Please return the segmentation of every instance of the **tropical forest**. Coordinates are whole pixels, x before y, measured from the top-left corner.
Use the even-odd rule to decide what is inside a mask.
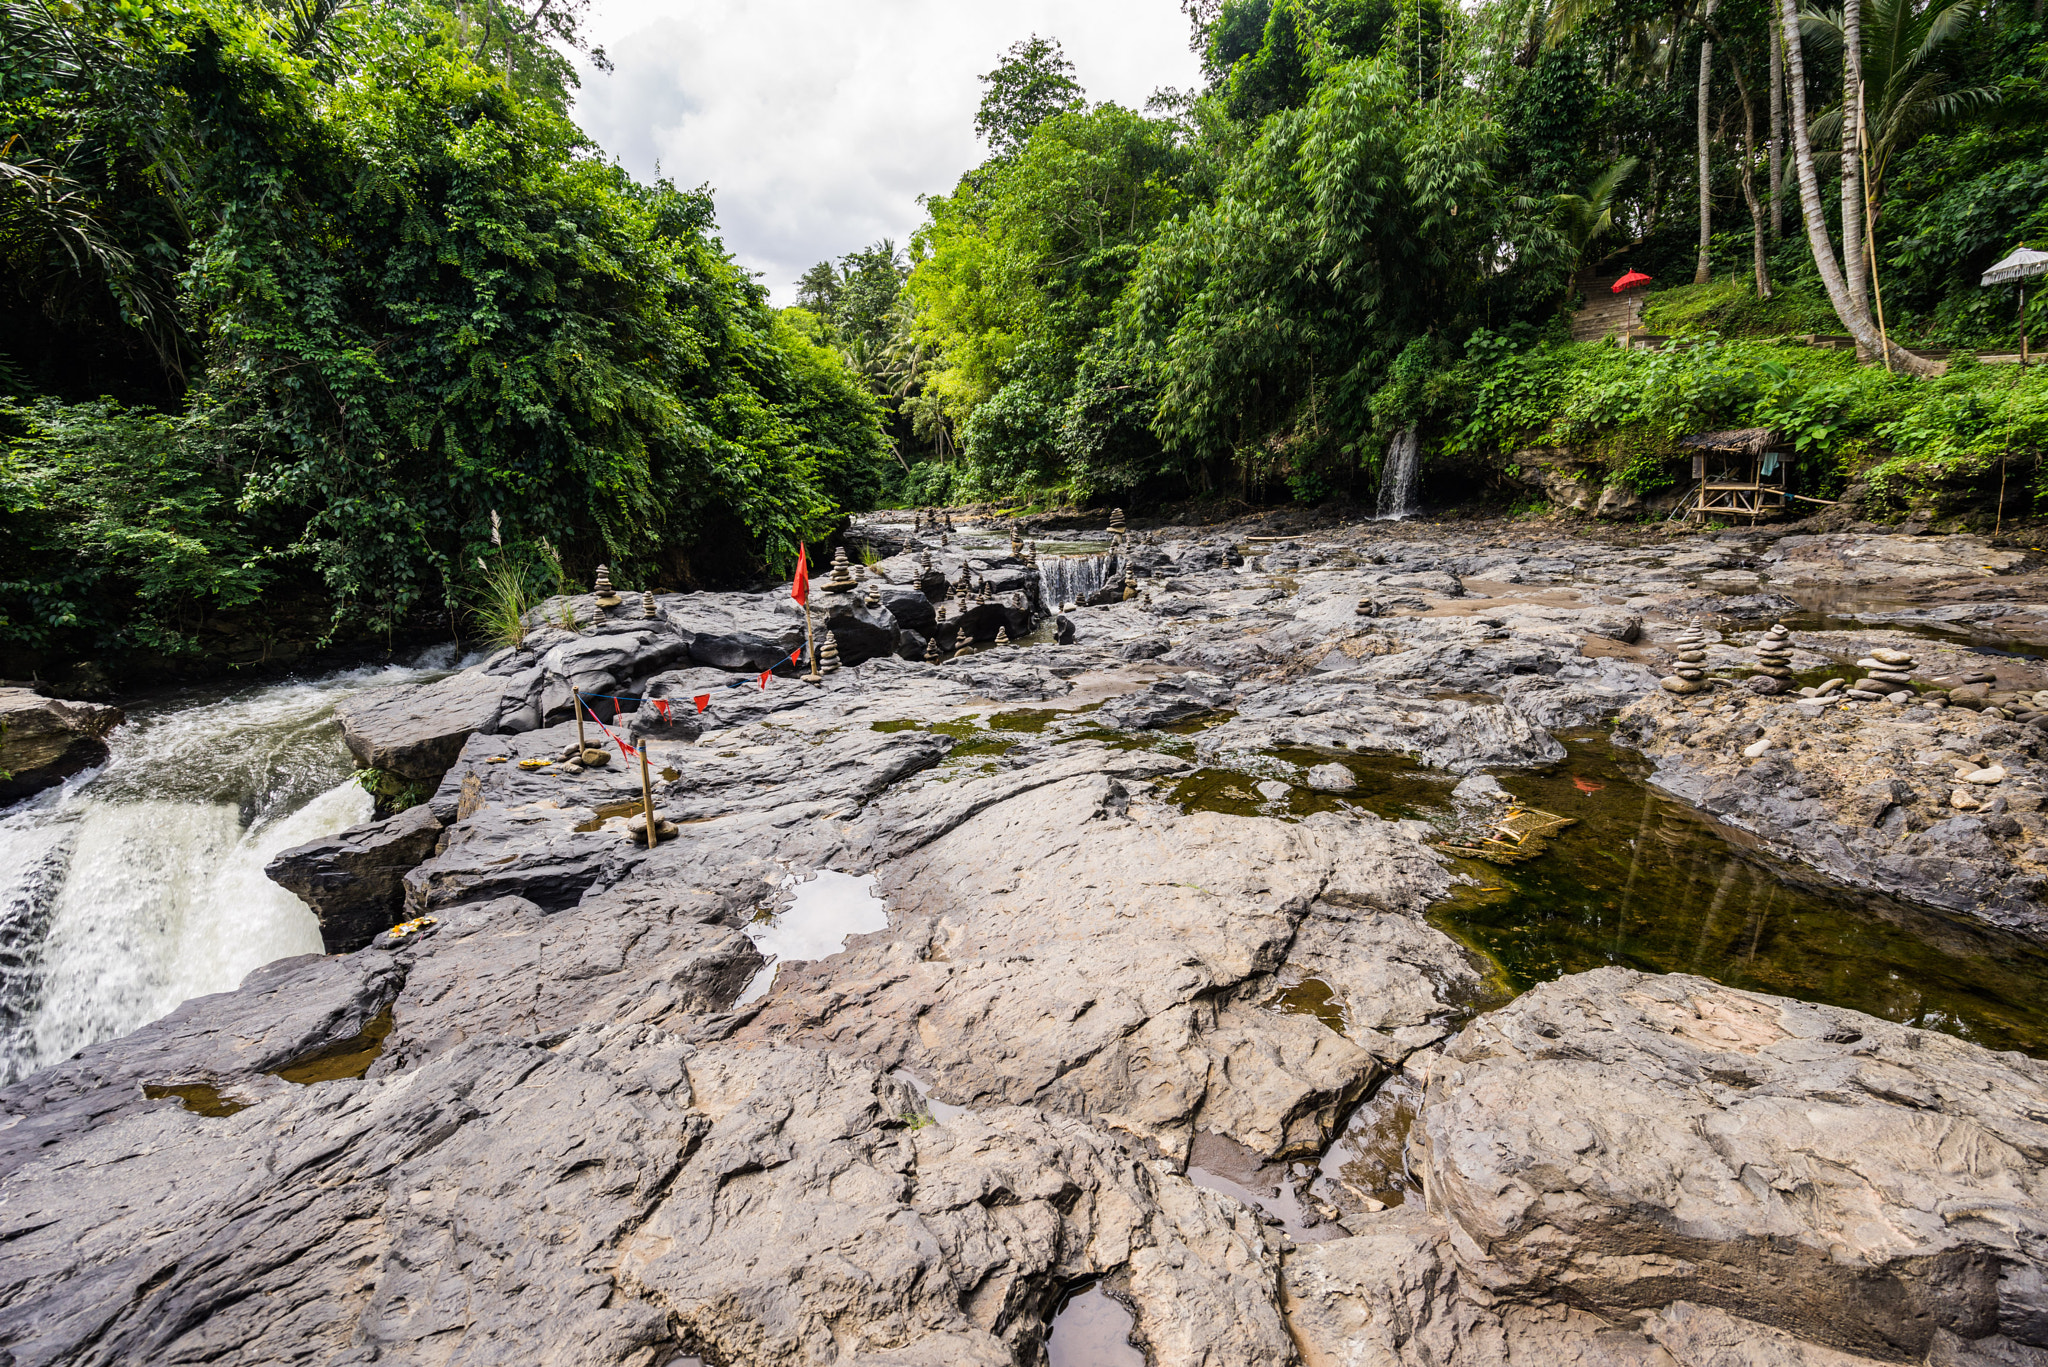
[[[720,242],[716,190],[634,180],[574,123],[582,7],[562,0],[6,0],[0,17],[0,650],[14,675],[83,659],[173,662],[279,637],[366,640],[462,625],[509,590],[521,602],[608,565],[625,581],[688,589],[788,571],[797,551],[871,508],[988,502],[1018,509],[1372,503],[1396,438],[1413,443],[1426,502],[1645,517],[1643,500],[1684,480],[1677,440],[1700,429],[1770,427],[1794,442],[1802,493],[1821,501],[1852,491],[1865,516],[2004,523],[2035,511],[2048,391],[2020,358],[2042,291],[1980,282],[1993,263],[2048,234],[2048,28],[2025,0],[1873,0],[1841,10],[1783,0],[1187,0],[1201,87],[1157,90],[1141,109],[1090,99],[1055,35],[1023,35],[981,74],[983,162],[928,190],[918,231],[818,262],[782,309]]]

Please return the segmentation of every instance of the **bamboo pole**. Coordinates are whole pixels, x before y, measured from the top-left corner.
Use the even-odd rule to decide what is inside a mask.
[[[656,822],[651,799],[651,787],[647,754],[647,740],[643,737],[638,747],[640,778],[643,795],[643,808],[648,849],[654,849],[657,843]]]
[[[1877,268],[1877,257],[1874,235],[1874,205],[1871,199],[1867,123],[1864,117],[1864,89],[1859,79],[1857,95],[1859,151],[1864,208],[1865,262],[1871,281],[1883,358],[1888,373],[1894,372]]]
[[[804,605],[805,618],[806,652],[809,671],[803,678],[806,683],[816,686],[822,685],[823,677],[819,669],[815,642],[810,602],[806,601]]]
[[[583,752],[588,748],[586,743],[583,711],[584,707],[580,697],[580,691],[572,689],[572,697],[577,726],[578,748],[578,762],[580,763]]]

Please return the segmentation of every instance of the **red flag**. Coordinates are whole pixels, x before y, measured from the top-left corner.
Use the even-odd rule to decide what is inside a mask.
[[[666,721],[672,721],[670,713],[672,708],[668,699],[653,699],[652,702],[656,713]]]
[[[621,750],[623,755],[628,758],[633,758],[637,755],[637,751],[628,745],[625,741],[614,735],[612,738]]]
[[[799,557],[796,568],[792,596],[794,600],[800,604],[807,603],[809,583],[807,564],[807,553],[802,543],[800,543]]]
[[[802,661],[802,651],[799,649],[791,652],[789,661],[793,666],[800,665]]]
[[[759,676],[761,690],[766,690],[773,671],[764,671]]]
[[[693,700],[698,713],[702,713],[708,706],[711,696],[709,693],[695,696]]]

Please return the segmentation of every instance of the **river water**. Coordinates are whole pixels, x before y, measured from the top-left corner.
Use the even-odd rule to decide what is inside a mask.
[[[316,920],[308,906],[264,877],[263,867],[278,851],[349,827],[371,816],[372,797],[350,779],[354,767],[332,713],[336,701],[363,688],[435,678],[454,667],[453,648],[441,648],[408,665],[352,670],[309,680],[185,690],[129,708],[128,721],[111,736],[107,764],[0,812],[0,1081],[9,1081],[160,1017],[190,997],[232,989],[249,971],[278,958],[323,950]]]

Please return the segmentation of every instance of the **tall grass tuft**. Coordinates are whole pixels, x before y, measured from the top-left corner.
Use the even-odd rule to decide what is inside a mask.
[[[493,564],[485,567],[482,582],[474,597],[472,612],[484,637],[494,644],[516,648],[523,645],[527,632],[526,615],[535,604],[525,569],[501,557]]]

